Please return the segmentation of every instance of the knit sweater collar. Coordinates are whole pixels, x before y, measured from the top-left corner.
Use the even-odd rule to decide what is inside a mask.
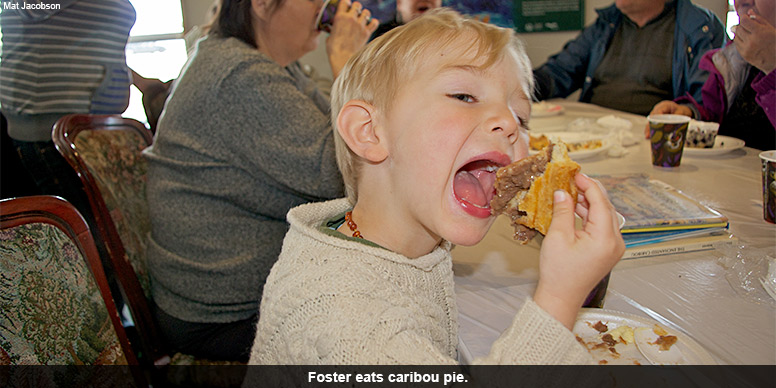
[[[444,239],[432,252],[423,256],[413,259],[383,248],[369,246],[353,240],[333,237],[321,232],[318,227],[334,216],[350,209],[351,206],[347,199],[343,198],[325,202],[312,203],[301,205],[290,210],[287,217],[291,229],[298,233],[302,233],[310,238],[345,249],[363,252],[367,254],[400,264],[408,265],[425,271],[429,271],[450,257],[450,251],[453,245]]]

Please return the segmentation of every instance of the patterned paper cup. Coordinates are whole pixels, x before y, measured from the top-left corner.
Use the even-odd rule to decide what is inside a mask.
[[[718,132],[719,124],[720,123],[691,120],[688,126],[687,136],[686,138],[685,147],[698,148],[713,148],[715,143],[715,139]]]
[[[689,122],[692,118],[682,115],[665,114],[663,115],[651,115],[647,117],[649,122],[652,159],[652,164],[656,166],[665,167],[675,167],[680,165],[682,155]]]
[[[609,273],[598,283],[586,298],[584,302],[582,307],[603,308],[609,280],[611,273]]]
[[[333,24],[334,16],[337,10],[338,0],[324,0],[322,7],[317,17],[316,24],[317,29],[320,31],[330,32]]]
[[[764,220],[770,223],[776,223],[776,150],[760,152],[759,156],[762,163],[762,181],[763,203],[763,212]]]

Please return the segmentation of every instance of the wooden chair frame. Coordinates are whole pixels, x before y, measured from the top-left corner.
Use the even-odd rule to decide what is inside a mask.
[[[22,225],[34,223],[44,223],[52,225],[64,232],[73,242],[83,257],[97,285],[108,312],[112,324],[127,361],[129,365],[139,365],[134,351],[130,344],[126,333],[121,323],[103,268],[93,237],[85,220],[72,204],[59,197],[51,196],[30,196],[7,199],[0,202],[0,229],[12,228]],[[141,383],[144,378],[133,370],[134,378]]]
[[[83,184],[91,205],[98,228],[97,233],[105,243],[109,251],[109,258],[118,281],[123,297],[129,308],[138,332],[141,348],[146,354],[141,359],[157,366],[169,364],[170,356],[166,349],[158,326],[151,312],[149,304],[142,287],[132,266],[127,260],[123,243],[104,200],[96,180],[79,154],[75,140],[82,131],[134,130],[151,146],[153,139],[152,134],[143,124],[136,120],[109,115],[73,114],[62,117],[55,123],[52,135],[55,146],[77,173]]]

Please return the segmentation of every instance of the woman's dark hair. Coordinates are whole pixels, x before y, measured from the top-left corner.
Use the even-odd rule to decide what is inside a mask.
[[[251,16],[251,0],[221,0],[220,7],[208,33],[225,37],[235,37],[254,47],[258,48],[253,28]]]

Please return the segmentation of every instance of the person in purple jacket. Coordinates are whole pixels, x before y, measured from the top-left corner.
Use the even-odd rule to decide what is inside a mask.
[[[709,51],[703,57],[699,66],[711,73],[702,90],[702,101],[697,101],[689,96],[684,96],[672,101],[663,101],[655,105],[651,114],[674,113],[693,117],[699,120],[716,122],[720,123],[719,134],[739,138],[745,141],[747,146],[758,149],[767,150],[776,148],[776,71],[776,55],[773,50],[776,45],[776,0],[736,0],[734,6],[740,18],[740,23],[735,29],[735,37],[732,43],[721,49]]]

